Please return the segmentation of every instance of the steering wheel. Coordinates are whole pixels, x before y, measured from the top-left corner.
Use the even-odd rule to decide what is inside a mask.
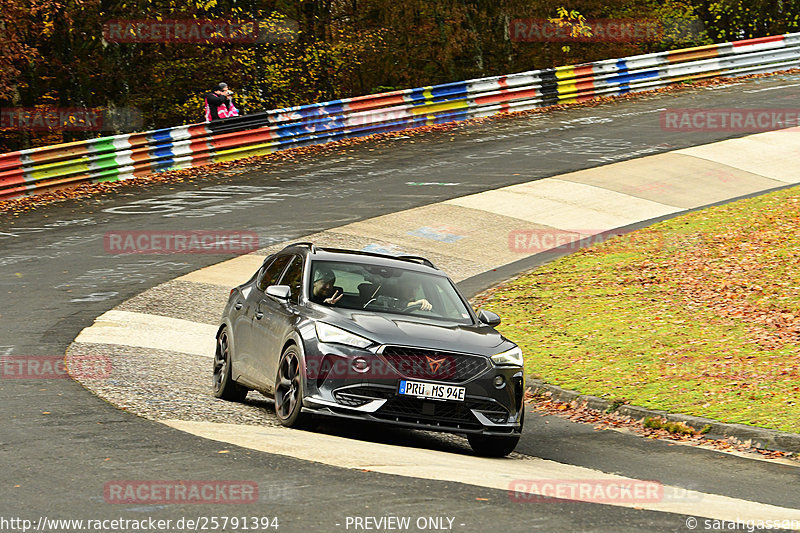
[[[415,309],[417,310],[421,310],[423,304],[421,302],[418,302],[408,305],[404,308],[403,312],[407,312]]]

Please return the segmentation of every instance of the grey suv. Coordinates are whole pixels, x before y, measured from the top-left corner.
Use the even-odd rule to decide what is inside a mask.
[[[477,454],[503,457],[515,448],[523,428],[525,382],[521,349],[493,329],[501,321],[497,315],[483,310],[475,313],[449,277],[424,258],[413,256],[393,256],[346,250],[317,248],[311,243],[296,243],[266,258],[259,270],[245,283],[231,290],[218,332],[213,371],[214,394],[223,399],[242,402],[250,389],[274,398],[277,417],[285,426],[297,426],[314,414],[371,421],[421,429],[465,434]]]

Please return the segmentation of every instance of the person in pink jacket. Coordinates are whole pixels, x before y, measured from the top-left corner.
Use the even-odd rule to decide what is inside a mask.
[[[233,92],[228,89],[227,83],[219,83],[213,91],[205,94],[205,102],[204,109],[206,122],[237,116],[239,113],[233,102],[232,97]]]

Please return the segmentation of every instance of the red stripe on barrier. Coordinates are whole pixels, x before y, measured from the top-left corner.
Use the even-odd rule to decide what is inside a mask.
[[[4,154],[0,154],[0,171],[18,168],[22,166],[21,152],[17,151]]]
[[[497,82],[500,87],[507,87],[508,85],[507,77],[506,76],[502,76],[504,77],[499,78]]]
[[[134,177],[140,177],[147,176],[153,174],[150,163],[150,159],[143,161],[136,161],[133,166],[134,168],[133,173]]]
[[[212,154],[207,151],[192,156],[191,166],[195,167],[196,166],[202,166],[213,162]]]
[[[505,102],[513,100],[532,98],[536,97],[539,93],[536,89],[527,89],[516,91],[504,90],[498,94],[475,98],[475,104],[482,105],[493,103]]]
[[[784,35],[774,36],[764,37],[732,42],[734,47],[746,46],[764,43],[773,42],[778,42],[784,40]]]
[[[574,68],[573,73],[574,71],[574,77],[594,76],[594,70],[592,65],[588,65],[586,66],[578,67]]]
[[[63,159],[83,156],[89,153],[88,147],[85,140],[72,143],[69,143],[52,147],[45,147],[41,149],[35,149],[27,155],[33,163],[40,163],[59,160]]]
[[[0,190],[0,201],[9,200],[26,196],[27,188],[23,187],[15,187],[13,188]]]
[[[193,160],[200,158],[203,153],[211,150],[211,146],[206,138],[202,138],[198,139],[192,140],[189,146],[190,154]]]
[[[275,138],[274,134],[269,130],[260,131],[255,129],[256,133],[245,132],[248,134],[243,134],[243,132],[237,132],[215,136],[207,141],[210,146],[215,149],[228,148],[235,147],[262,142],[266,142]]]
[[[150,150],[150,146],[145,145],[137,148],[132,149],[129,157],[136,163],[144,161],[148,161],[151,157]]]
[[[388,93],[387,95],[383,95],[379,98],[374,97],[367,99],[356,101],[355,100],[348,103],[346,105],[351,111],[355,111],[404,103],[405,101],[402,93],[396,93]]]
[[[20,168],[0,173],[0,188],[5,188],[25,183],[24,176],[24,172],[22,168]]]
[[[670,63],[675,63],[693,60],[706,59],[714,58],[719,56],[719,45],[711,45],[709,46],[691,48],[667,53],[667,58]]]
[[[210,134],[205,124],[200,124],[198,125],[190,126],[187,131],[190,137],[194,138],[195,137],[199,137]]]
[[[130,137],[128,137],[128,145],[130,146],[129,150],[133,150],[138,147],[145,146],[150,143],[150,139],[148,139],[146,133],[131,133]]]

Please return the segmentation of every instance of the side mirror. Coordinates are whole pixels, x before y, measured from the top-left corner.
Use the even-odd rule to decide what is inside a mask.
[[[482,322],[488,325],[493,327],[499,325],[501,322],[501,318],[496,314],[490,311],[480,309],[478,312],[478,319]]]
[[[287,285],[274,285],[267,287],[266,292],[267,295],[275,298],[282,301],[286,301],[290,298],[291,292],[291,288]]]

